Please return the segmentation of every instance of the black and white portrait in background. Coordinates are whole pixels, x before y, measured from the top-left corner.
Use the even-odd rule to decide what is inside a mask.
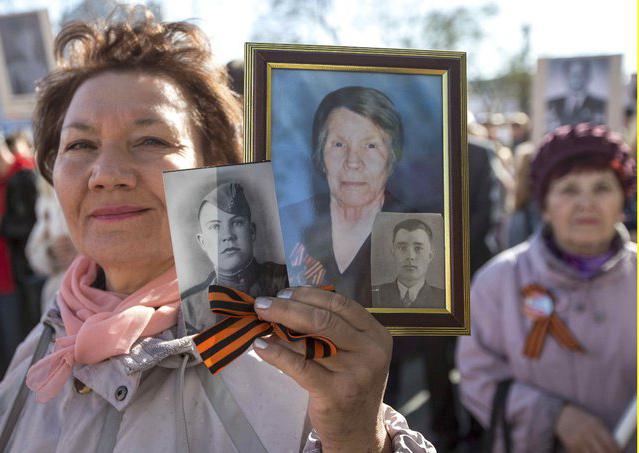
[[[577,124],[581,122],[588,122],[607,125],[614,130],[620,130],[622,115],[622,97],[621,56],[592,56],[590,57],[553,58],[539,60],[535,81],[534,109],[535,125],[534,138],[539,139],[545,134],[564,124]]]
[[[27,95],[35,92],[35,82],[46,75],[49,70],[49,62],[47,56],[43,32],[41,28],[41,22],[38,12],[4,16],[0,16],[0,36],[4,58],[4,65],[7,72],[11,95]]]
[[[221,285],[242,291],[255,297],[273,295],[287,285],[287,278],[277,204],[275,198],[271,163],[261,163],[216,167],[170,172],[165,173],[164,180],[172,241],[185,319],[190,330],[195,331],[213,325],[214,319],[207,315],[208,305],[208,289],[210,285]],[[193,320],[201,318],[207,325],[195,325]]]
[[[443,234],[444,230],[443,219],[440,214],[379,213],[375,222],[372,235],[371,276],[373,291],[373,308],[432,309],[442,309],[446,308],[445,285],[444,246]]]
[[[275,70],[272,76],[272,158],[289,274],[291,284],[332,284],[341,293],[368,307],[372,306],[370,279],[370,236],[376,215],[380,212],[443,212],[442,101],[441,78],[434,75],[372,73],[320,70]]]
[[[583,122],[605,123],[608,92],[608,85],[606,81],[609,71],[609,60],[603,59],[575,58],[577,59],[555,59],[550,61],[549,69],[550,75],[548,89],[547,107],[548,130],[552,130],[563,124],[576,124]]]

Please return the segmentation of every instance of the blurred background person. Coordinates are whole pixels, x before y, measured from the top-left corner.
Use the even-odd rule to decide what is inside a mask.
[[[517,155],[519,146],[530,141],[530,120],[527,114],[523,112],[516,112],[508,116],[508,123],[510,127],[510,133],[511,141],[509,145],[515,156]]]
[[[527,142],[519,145],[518,152],[515,156],[515,183],[514,190],[509,194],[508,201],[508,216],[504,219],[505,225],[503,232],[506,236],[504,240],[506,247],[509,248],[527,240],[530,235],[537,229],[541,221],[540,215],[538,209],[531,191],[530,176],[530,165],[535,152],[535,149],[532,143]]]
[[[35,223],[35,205],[38,194],[36,183],[36,174],[33,168],[33,154],[31,145],[27,136],[24,132],[17,132],[6,137],[6,142],[9,149],[16,158],[24,161],[24,165],[8,178],[5,198],[6,210],[0,226],[0,232],[7,242],[10,256],[13,277],[20,300],[22,317],[22,332],[23,338],[37,323],[40,315],[39,298],[43,280],[35,276],[25,254],[26,242]]]
[[[496,427],[491,421],[491,410],[503,414],[506,423],[504,439],[510,438],[515,452],[552,451],[557,441],[568,451],[619,452],[611,433],[634,396],[636,386],[636,244],[630,242],[622,222],[624,203],[635,189],[636,169],[627,146],[603,127],[581,124],[562,127],[547,137],[532,161],[531,174],[535,198],[541,209],[543,225],[530,240],[501,254],[478,272],[471,287],[472,336],[459,338],[457,365],[461,374],[461,398],[466,407],[492,432]],[[505,451],[500,429],[495,436],[495,451]],[[630,442],[626,451],[634,451],[634,442]]]
[[[11,251],[20,249],[20,242],[25,230],[29,229],[29,205],[36,200],[30,186],[31,172],[34,166],[33,159],[23,141],[14,137],[7,140],[0,139],[0,325],[0,375],[3,374],[15,349],[23,337],[23,308],[17,280],[25,276],[26,267],[20,261],[20,253],[16,261]],[[24,188],[24,200],[20,199]],[[9,191],[11,196],[11,201],[7,200]],[[12,221],[17,221],[15,228]],[[17,174],[18,178],[14,179]]]
[[[45,280],[40,296],[40,312],[44,313],[59,287],[64,273],[75,257],[77,252],[70,239],[67,226],[57,198],[53,189],[43,178],[38,178],[38,198],[36,202],[36,222],[28,239],[25,252],[32,269]]]
[[[507,215],[507,201],[509,196],[515,189],[515,177],[513,153],[509,145],[511,141],[510,125],[506,121],[505,115],[501,113],[495,113],[490,115],[483,125],[487,133],[487,140],[479,139],[480,143],[490,150],[490,164],[492,168],[491,172],[493,179],[488,186],[491,192],[492,207],[491,216],[491,226],[486,239],[487,245],[493,254],[504,249],[504,220]],[[478,128],[472,127],[469,139],[469,144],[478,140],[471,132]]]
[[[499,222],[502,213],[505,196],[505,189],[504,185],[497,176],[496,169],[501,165],[493,162],[498,158],[494,151],[494,145],[488,138],[487,130],[477,123],[473,114],[469,112],[468,118],[469,126],[468,142],[469,188],[470,249],[470,261],[471,275],[492,257],[495,251],[491,243],[491,235],[493,230]]]

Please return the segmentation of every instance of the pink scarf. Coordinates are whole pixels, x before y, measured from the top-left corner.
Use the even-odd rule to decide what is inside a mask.
[[[129,296],[90,287],[97,277],[98,265],[85,256],[80,255],[73,262],[64,277],[57,299],[67,336],[56,339],[54,352],[38,361],[28,370],[26,385],[37,394],[37,401],[44,403],[55,397],[72,374],[72,368],[75,363],[86,364],[96,364],[110,357],[127,353],[138,338],[157,334],[175,325],[180,302],[176,271],[173,267]]]

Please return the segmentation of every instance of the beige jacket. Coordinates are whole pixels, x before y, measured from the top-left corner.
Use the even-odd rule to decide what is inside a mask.
[[[290,378],[262,360],[250,349],[215,376],[211,376],[203,366],[190,336],[185,336],[183,327],[168,330],[157,336],[139,340],[127,355],[117,356],[95,365],[74,366],[73,372],[74,380],[70,380],[58,396],[45,404],[36,403],[34,394],[30,392],[9,444],[8,452],[96,452],[106,438],[113,441],[106,451],[123,452],[230,452],[251,453],[255,451],[321,453],[321,442],[307,421],[308,394]],[[44,327],[41,322],[18,349],[4,379],[0,384],[0,429],[5,426],[9,411],[26,373]],[[386,405],[384,422],[392,441],[393,451],[406,453],[415,452],[435,453],[435,449],[420,433],[409,430],[404,417]],[[58,309],[54,306],[42,320],[52,326],[58,336],[64,332]],[[255,431],[261,450],[256,449],[244,432]],[[241,415],[225,409],[229,397],[235,401]],[[113,419],[115,413],[119,419],[112,434],[107,420]],[[181,309],[177,326],[184,326]],[[78,381],[92,390],[85,394]],[[51,342],[47,352],[54,350]],[[229,430],[240,434],[233,437]],[[212,394],[223,395],[216,399]]]
[[[45,404],[36,403],[34,393],[30,393],[10,442],[9,452],[96,452],[109,407],[114,407],[122,416],[115,443],[114,452],[238,452],[204,389],[195,365],[200,362],[190,337],[176,336],[170,329],[159,336],[136,343],[129,355],[115,357],[98,364],[73,367],[73,376],[93,390],[86,394],[78,393],[71,379],[57,397]],[[273,452],[298,452],[304,445],[307,433],[304,428],[308,394],[290,378],[260,359],[251,348],[211,380],[222,379],[266,449]],[[9,409],[26,372],[43,328],[40,323],[18,349],[4,380],[0,384],[0,426],[4,426]],[[60,334],[63,325],[55,308],[45,318]]]

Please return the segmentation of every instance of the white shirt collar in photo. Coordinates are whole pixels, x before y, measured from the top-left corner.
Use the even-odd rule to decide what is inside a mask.
[[[420,291],[425,284],[425,279],[420,282],[410,287],[407,287],[397,280],[397,284],[400,292],[400,300],[403,300],[407,291],[408,293],[409,302],[408,306],[412,305],[412,304],[416,299]]]
[[[573,112],[582,107],[585,101],[586,94],[582,92],[578,93],[575,93],[570,96],[567,101],[566,111]]]

